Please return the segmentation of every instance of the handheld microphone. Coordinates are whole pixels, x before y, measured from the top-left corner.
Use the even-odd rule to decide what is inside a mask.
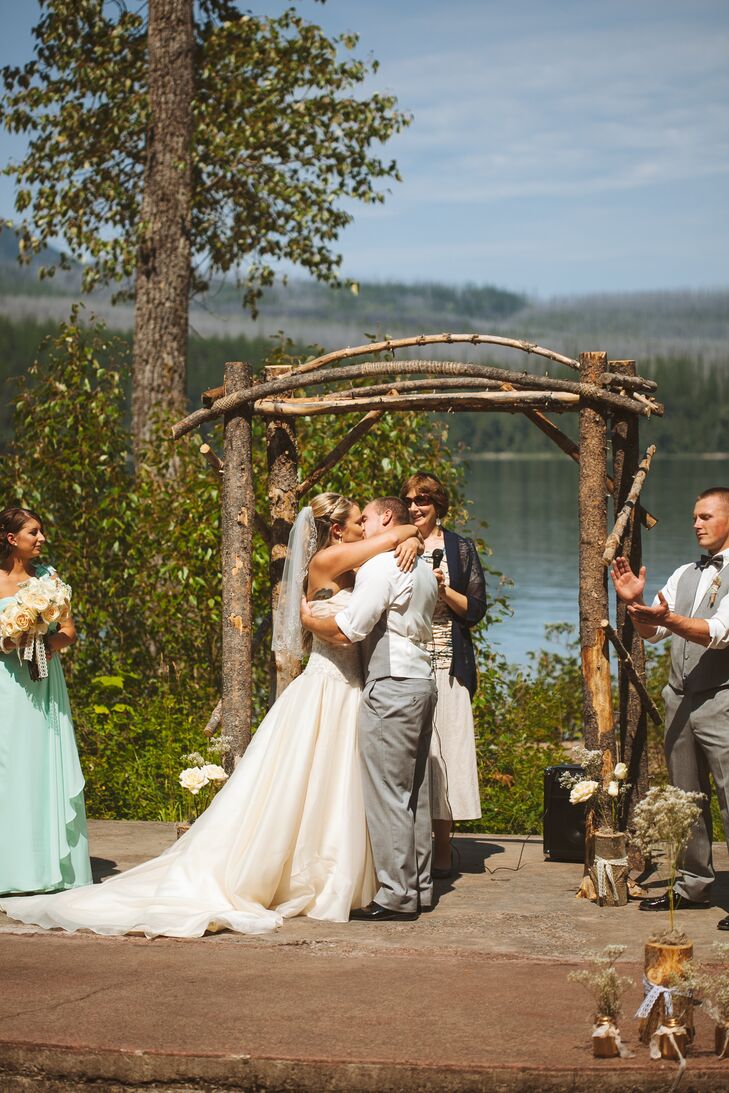
[[[444,555],[444,550],[439,548],[435,548],[432,553],[432,567],[434,570],[439,568],[443,559]]]

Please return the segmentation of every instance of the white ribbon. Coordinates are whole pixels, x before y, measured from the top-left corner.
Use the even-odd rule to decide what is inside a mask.
[[[659,1038],[663,1035],[667,1036],[678,1058],[679,1064],[678,1073],[668,1093],[672,1093],[676,1090],[683,1076],[684,1071],[686,1067],[686,1059],[680,1050],[675,1038],[675,1033],[686,1034],[686,1030],[683,1026],[678,1026],[671,1028],[661,1024],[651,1038],[650,1045],[650,1055],[652,1059],[656,1060],[661,1058],[661,1052],[659,1044]]]
[[[42,635],[38,634],[32,634],[24,646],[18,648],[18,657],[21,663],[24,661],[31,662],[35,659],[38,670],[39,679],[47,678],[48,674],[47,660],[46,655],[45,646]]]
[[[613,1040],[621,1058],[632,1058],[633,1054],[626,1046],[622,1044],[619,1031],[614,1024],[607,1022],[602,1022],[601,1024],[593,1026],[592,1039],[608,1038]]]
[[[654,984],[645,977],[643,978],[644,1000],[636,1012],[635,1018],[645,1018],[649,1017],[654,1006],[662,995],[664,999],[665,1016],[673,1016],[673,1004],[672,997],[674,992],[672,988]]]
[[[604,899],[607,893],[606,879],[611,887],[614,899],[616,904],[618,903],[618,894],[617,887],[613,872],[613,866],[620,867],[628,865],[628,859],[625,857],[618,859],[606,859],[596,855],[595,860],[598,894],[599,899]]]

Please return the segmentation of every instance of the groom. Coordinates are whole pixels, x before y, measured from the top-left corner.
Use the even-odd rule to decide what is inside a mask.
[[[431,849],[431,822],[427,763],[436,699],[436,692],[427,645],[431,637],[431,622],[439,589],[430,567],[418,559],[411,574],[401,572],[391,551],[376,556],[360,566],[349,606],[332,618],[317,618],[302,604],[302,624],[322,639],[341,644],[363,642],[365,682],[359,717],[359,739],[366,816],[379,888],[374,902],[351,913],[353,919],[372,921],[412,920],[432,906]],[[371,501],[362,512],[362,523],[365,539],[410,520],[408,510],[399,498],[387,497]]]

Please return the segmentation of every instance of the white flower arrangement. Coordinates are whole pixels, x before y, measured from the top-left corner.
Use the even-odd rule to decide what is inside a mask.
[[[593,955],[591,959],[592,966],[591,970],[585,970],[569,973],[568,980],[582,984],[592,994],[595,1006],[595,1019],[606,1017],[617,1023],[622,1007],[621,1002],[624,991],[633,984],[631,979],[619,975],[616,968],[616,963],[626,950],[625,945],[608,945],[602,953]]]
[[[0,648],[5,654],[15,648],[20,664],[27,663],[32,679],[46,678],[48,673],[43,638],[53,624],[63,625],[70,615],[71,588],[55,575],[50,573],[39,577],[31,577],[22,583],[13,599],[0,612]]]
[[[665,849],[669,863],[670,876],[668,889],[670,930],[674,931],[674,901],[673,896],[679,856],[688,843],[693,828],[701,814],[701,803],[706,799],[703,794],[682,790],[675,786],[668,785],[661,787],[652,787],[636,808],[633,817],[633,838],[641,850],[648,852],[662,845]]]
[[[181,788],[191,795],[194,814],[194,818],[198,817],[209,805],[213,797],[217,791],[214,787],[216,783],[220,785],[228,779],[228,775],[221,765],[208,762],[200,752],[196,751],[182,757],[185,762],[192,764],[181,771],[178,778]],[[209,747],[209,751],[220,752],[219,748]]]
[[[570,804],[590,804],[595,808],[600,828],[617,832],[620,805],[631,787],[626,780],[628,772],[627,765],[623,762],[616,763],[607,775],[604,769],[604,754],[601,750],[579,749],[575,755],[575,761],[582,769],[582,773],[576,774],[565,772],[560,779],[560,784],[564,787],[570,789]]]

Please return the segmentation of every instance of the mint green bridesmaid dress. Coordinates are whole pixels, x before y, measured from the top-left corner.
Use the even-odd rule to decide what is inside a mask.
[[[15,651],[0,655],[0,893],[32,893],[66,889],[92,883],[83,790],[84,780],[77,751],[67,691],[59,656],[53,656],[48,666],[48,678],[32,682],[27,666],[20,664]],[[38,576],[53,570],[41,564],[36,571]],[[0,611],[11,598],[0,598]]]

